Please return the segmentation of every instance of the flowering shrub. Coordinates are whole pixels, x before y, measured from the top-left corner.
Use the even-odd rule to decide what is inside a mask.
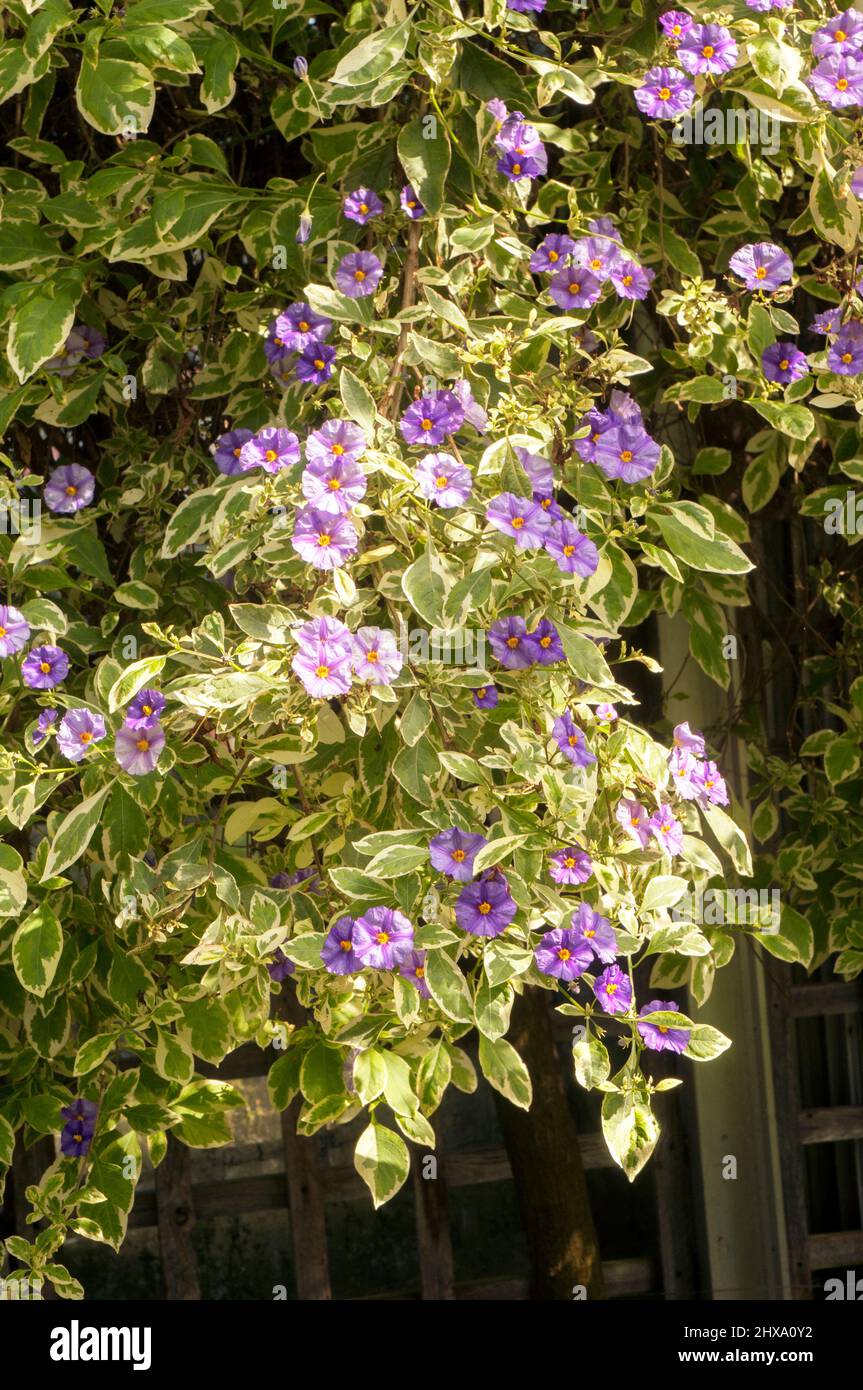
[[[809,462],[855,477],[863,338],[855,259],[859,223],[851,104],[863,100],[863,17],[826,20],[821,4],[694,5],[653,22],[640,4],[495,1],[478,14],[430,0],[410,14],[364,1],[348,10],[260,0],[145,0],[83,12],[60,0],[12,0],[3,19],[7,54],[0,84],[13,161],[0,172],[6,353],[0,369],[5,515],[0,646],[4,729],[0,909],[0,1165],[9,1166],[15,1136],[60,1135],[60,1156],[28,1195],[45,1230],[8,1250],[72,1298],[81,1287],[54,1259],[68,1231],[120,1246],[145,1145],[158,1163],[169,1131],[192,1147],[228,1143],[236,1090],[197,1072],[248,1040],[277,1048],[268,1084],[280,1109],[300,1093],[302,1134],[367,1113],[355,1160],[378,1205],[396,1193],[409,1172],[408,1140],[433,1147],[431,1118],[450,1084],[470,1092],[477,1080],[463,1040],[475,1029],[483,1075],[516,1105],[530,1105],[530,1075],[505,1035],[516,994],[543,988],[572,1019],[576,1078],[601,1094],[602,1127],[613,1159],[635,1178],[660,1133],[649,1052],[668,1048],[696,1062],[716,1056],[729,1040],[687,1014],[683,984],[701,1004],[735,937],[672,912],[690,896],[753,867],[718,767],[686,721],[661,740],[640,729],[628,672],[654,663],[627,635],[654,610],[685,617],[695,661],[727,687],[726,609],[747,606],[747,526],[732,504],[758,512]],[[744,103],[781,124],[779,150],[681,148],[674,120],[709,105],[729,116]],[[763,943],[787,960],[812,958],[809,923],[793,909]],[[826,301],[815,349],[801,350],[795,293]],[[308,1021],[287,1025],[272,996],[292,989]],[[642,998],[632,972],[645,959],[653,972]]]

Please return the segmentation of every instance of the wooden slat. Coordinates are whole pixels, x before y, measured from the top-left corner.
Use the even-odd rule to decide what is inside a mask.
[[[801,1110],[799,1091],[796,1030],[792,997],[801,991],[790,988],[791,971],[787,965],[774,960],[767,975],[766,986],[777,1117],[779,1161],[782,1181],[789,1269],[790,1296],[794,1299],[808,1299],[811,1295],[810,1249],[802,1153],[795,1121]],[[814,992],[820,987],[806,987]]]
[[[296,1126],[303,1102],[298,1094],[280,1116],[285,1160],[285,1181],[290,1212],[291,1234],[297,1295],[301,1301],[329,1300],[331,1296],[320,1135],[308,1136],[298,1135]],[[274,1009],[277,1016],[296,1026],[302,1026],[308,1017],[292,989],[278,996]]]
[[[803,1144],[810,1144],[847,1141],[863,1138],[863,1106],[841,1106],[843,1107],[814,1108],[801,1111],[799,1119],[800,1138]]]
[[[607,1297],[615,1298],[659,1291],[656,1277],[657,1273],[653,1261],[645,1258],[635,1258],[603,1261],[602,1268]],[[463,1300],[525,1301],[529,1295],[528,1281],[516,1278],[492,1278],[473,1281],[456,1285],[456,1299]]]
[[[813,1270],[819,1270],[852,1266],[863,1263],[863,1230],[842,1232],[816,1234],[809,1237],[809,1262]]]
[[[194,1248],[191,1237],[195,1222],[195,1211],[191,1178],[190,1150],[168,1132],[167,1151],[155,1174],[155,1204],[165,1298],[174,1301],[199,1301],[201,1296]]]
[[[835,982],[811,984],[793,987],[790,992],[791,1013],[797,1018],[848,1013],[853,1013],[863,1009],[863,978],[850,982]]]

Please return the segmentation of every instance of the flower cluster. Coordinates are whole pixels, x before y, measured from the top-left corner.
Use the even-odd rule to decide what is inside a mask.
[[[336,352],[326,341],[332,330],[332,320],[316,313],[305,301],[297,301],[279,314],[269,325],[264,344],[264,351],[272,373],[280,381],[285,383],[289,377],[290,360],[295,354],[294,371],[297,379],[307,384],[321,384],[332,375]],[[222,472],[236,472],[259,466],[259,461],[242,462],[240,455],[243,445],[252,437],[250,431],[243,440],[224,445],[221,450],[217,445],[216,461]],[[230,450],[236,466],[223,466],[229,463],[227,455]]]
[[[583,462],[596,464],[609,480],[619,479],[628,484],[641,482],[655,471],[660,458],[660,446],[645,429],[640,407],[627,393],[612,390],[609,406],[603,411],[593,406],[579,421],[579,431],[588,428],[587,435],[577,437],[573,445]]]
[[[346,694],[355,679],[363,683],[389,686],[402,670],[403,658],[392,631],[371,626],[361,627],[353,634],[341,620],[330,617],[321,617],[306,622],[296,632],[297,649],[292,659],[291,666],[307,693],[314,698],[327,699]]]
[[[358,973],[367,968],[379,971],[395,971],[415,985],[422,996],[430,997],[425,978],[426,953],[414,948],[414,927],[400,910],[384,907],[372,907],[356,920],[346,915],[339,918],[329,930],[320,954],[326,968],[331,974],[345,975]]]
[[[609,217],[599,217],[588,222],[589,236],[577,239],[564,234],[548,234],[531,256],[530,267],[533,272],[552,274],[548,293],[560,307],[569,310],[591,307],[598,302],[605,286],[610,284],[616,295],[623,300],[644,300],[656,273],[641,266],[631,253],[626,250],[614,222]]]

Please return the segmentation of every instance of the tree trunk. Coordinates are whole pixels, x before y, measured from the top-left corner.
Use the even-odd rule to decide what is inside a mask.
[[[538,1300],[573,1299],[575,1286],[584,1286],[589,1299],[605,1298],[602,1269],[575,1123],[564,1088],[560,1059],[553,1037],[551,1017],[545,992],[531,987],[515,1000],[509,1038],[530,1071],[534,1097],[529,1112],[518,1108],[496,1092],[498,1112],[513,1175],[527,1241],[531,1265],[530,1298]]]

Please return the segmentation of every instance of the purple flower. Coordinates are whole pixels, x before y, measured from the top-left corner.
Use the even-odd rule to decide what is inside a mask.
[[[730,258],[729,266],[744,282],[747,289],[773,291],[793,277],[793,264],[790,257],[778,246],[769,242],[746,244]]]
[[[325,616],[311,619],[302,625],[295,633],[297,642],[301,646],[324,644],[331,648],[332,653],[347,657],[352,656],[353,638],[347,626],[337,618]]]
[[[295,370],[297,378],[307,384],[320,385],[329,379],[333,374],[336,351],[334,347],[319,342],[304,349],[297,360]]]
[[[863,199],[863,165],[856,168],[852,176],[850,186],[852,192],[856,198]]]
[[[269,886],[281,889],[287,889],[297,886],[302,883],[306,883],[305,893],[318,893],[323,891],[320,876],[315,868],[310,866],[291,873],[280,871],[269,878]]]
[[[632,1001],[632,986],[630,978],[619,966],[613,964],[608,966],[594,982],[593,987],[597,999],[607,1014],[627,1013]]]
[[[610,703],[604,702],[597,705],[595,711],[597,719],[605,723],[614,723],[618,718],[618,714],[615,706]]]
[[[759,12],[767,12],[771,9],[778,9],[789,8],[793,5],[793,0],[744,0],[749,8]]]
[[[548,234],[530,257],[529,267],[532,272],[539,273],[555,272],[567,263],[575,248],[575,242],[570,236],[563,234]]]
[[[37,726],[32,735],[32,745],[34,749],[40,746],[54,729],[54,725],[58,717],[58,711],[53,708],[47,708],[42,711],[38,717]]]
[[[243,428],[230,431],[220,436],[212,446],[213,456],[219,471],[226,475],[236,475],[243,471],[240,461],[243,446],[253,438],[253,431]]]
[[[507,119],[508,113],[506,104],[501,100],[497,98],[493,98],[486,102],[486,109],[501,127]]]
[[[646,298],[655,275],[653,270],[643,268],[632,260],[624,259],[614,266],[610,273],[611,282],[619,297],[631,300],[642,300]]]
[[[495,138],[495,146],[505,154],[513,155],[516,161],[531,160],[531,166],[537,171],[529,177],[547,174],[547,155],[544,147],[534,126],[524,120],[521,112],[514,112],[505,119]]]
[[[430,841],[429,850],[431,863],[434,868],[459,882],[467,883],[473,878],[473,862],[477,854],[488,842],[482,834],[466,832],[453,827],[438,834]]]
[[[373,294],[383,276],[383,264],[375,254],[365,251],[356,251],[345,256],[339,264],[335,273],[335,281],[339,290],[349,298],[358,298]]]
[[[684,748],[675,747],[669,757],[668,764],[672,777],[672,784],[677,794],[684,800],[696,800],[699,794],[695,780],[701,765],[691,753]]]
[[[439,445],[447,435],[454,434],[464,422],[464,408],[451,390],[441,390],[412,402],[402,415],[400,422],[400,429],[405,440],[409,445],[420,444],[433,447]]]
[[[616,819],[626,832],[629,837],[637,841],[643,849],[649,844],[651,836],[648,813],[644,806],[638,801],[624,798],[618,804],[615,814]]]
[[[357,463],[349,454],[334,458],[330,457],[316,458],[310,462],[302,474],[301,483],[302,491],[309,504],[322,513],[345,514],[365,495],[367,488],[367,478]]]
[[[810,325],[811,331],[830,337],[840,330],[841,322],[841,309],[837,307],[824,311],[813,319]]]
[[[95,493],[95,477],[87,468],[77,464],[60,465],[53,471],[43,489],[43,496],[46,504],[51,511],[60,514],[73,514],[91,503]]]
[[[260,466],[270,473],[274,474],[299,462],[300,456],[299,440],[293,432],[287,429],[271,427],[261,430],[242,446],[239,457],[240,471],[245,472]]]
[[[573,447],[583,461],[589,463],[594,463],[596,459],[596,449],[602,434],[614,428],[616,423],[611,412],[604,412],[595,407],[591,407],[581,418],[578,423],[578,428],[589,427],[590,431],[588,435],[575,439]]]
[[[542,508],[532,501],[509,493],[503,493],[493,499],[486,510],[486,520],[499,531],[515,540],[518,549],[538,549],[542,547],[549,528],[549,520]]]
[[[271,960],[266,967],[271,980],[275,983],[281,983],[289,976],[295,973],[296,967],[294,963],[287,958],[281,948],[277,948]]]
[[[767,347],[762,354],[762,372],[768,380],[782,384],[786,384],[800,379],[808,374],[809,368],[807,357],[790,342],[779,342]]]
[[[659,23],[666,37],[673,42],[678,41],[683,38],[693,24],[691,16],[684,12],[672,10],[659,16]]]
[[[686,75],[677,69],[665,66],[655,66],[646,73],[641,87],[637,88],[634,95],[637,106],[642,113],[652,118],[674,118],[690,110],[695,98],[695,88]]]
[[[855,54],[846,56],[830,56],[822,59],[809,78],[809,84],[820,99],[837,109],[863,104],[863,55]]]
[[[408,217],[412,220],[418,220],[424,217],[426,210],[411,184],[403,186],[400,195],[400,205]]]
[[[292,541],[293,547],[306,562],[321,570],[328,570],[341,567],[356,550],[358,545],[357,530],[346,516],[329,514],[307,506],[297,513]]]
[[[276,319],[269,324],[263,344],[264,353],[268,363],[271,367],[275,364],[282,364],[284,359],[289,355],[290,351],[277,334]]]
[[[694,24],[686,33],[677,48],[677,59],[687,72],[694,75],[720,75],[734,68],[738,57],[737,45],[728,29],[719,24]]]
[[[348,693],[352,683],[351,659],[349,654],[337,646],[322,642],[311,641],[303,644],[294,655],[291,662],[292,669],[302,683],[307,694],[316,699],[327,699]]]
[[[488,685],[473,689],[471,693],[474,704],[478,709],[491,709],[496,707],[499,700],[498,691],[494,685]]]
[[[307,209],[304,209],[300,216],[297,230],[295,234],[295,243],[300,244],[304,244],[309,241],[313,224],[313,220]]]
[[[593,956],[605,965],[613,963],[618,952],[618,946],[616,934],[608,919],[596,913],[589,904],[581,902],[571,918],[571,927],[578,940],[585,943]]]
[[[506,877],[500,870],[493,869],[476,882],[470,883],[462,889],[456,902],[455,914],[458,925],[464,930],[481,937],[496,937],[503,932],[516,914],[517,906],[511,895]]]
[[[729,799],[726,785],[715,762],[707,761],[698,770],[698,775],[696,781],[696,787],[702,801],[712,804],[729,805]]]
[[[662,804],[657,812],[653,814],[648,822],[648,827],[652,834],[663,850],[673,856],[681,853],[683,848],[683,832],[681,824],[674,815],[671,806],[667,804]]]
[[[309,304],[303,301],[293,303],[276,318],[274,324],[276,344],[280,343],[290,352],[301,352],[316,342],[326,340],[332,329],[332,320],[322,315],[315,313]]]
[[[589,232],[595,236],[600,236],[614,240],[620,245],[620,235],[612,218],[605,215],[592,219],[587,223]]]
[[[517,182],[522,179],[528,179],[533,180],[539,176],[540,170],[537,161],[530,156],[521,155],[511,151],[507,151],[498,159],[496,167],[498,171],[503,174],[512,182]]]
[[[858,321],[851,321],[839,329],[828,350],[827,359],[828,369],[840,375],[855,376],[863,372],[863,325]]]
[[[594,573],[598,566],[598,551],[593,541],[579,530],[571,521],[564,519],[553,525],[545,539],[545,549],[554,559],[560,570],[565,573],[575,573],[584,579]]]
[[[452,392],[463,409],[465,423],[472,425],[480,434],[484,434],[488,427],[488,415],[482,406],[474,399],[469,383],[462,379],[453,383]]]
[[[521,617],[512,616],[507,618],[497,620],[489,629],[488,636],[493,653],[503,666],[509,669],[525,669],[535,663],[535,651],[528,635],[525,622]]]
[[[573,267],[563,269],[555,274],[549,285],[549,295],[563,309],[568,309],[589,307],[597,302],[602,292],[601,282],[590,271]]]
[[[602,433],[596,446],[595,463],[610,480],[618,478],[628,484],[640,482],[653,473],[659,461],[661,447],[639,426],[620,425]]]
[[[684,721],[673,728],[673,743],[676,748],[684,749],[692,753],[697,757],[703,757],[705,753],[705,740],[701,733],[691,730],[688,722]]]
[[[158,724],[161,713],[165,708],[167,703],[166,698],[160,691],[152,688],[147,688],[138,692],[127,708],[124,723],[131,729],[146,729]]]
[[[568,709],[554,721],[552,733],[558,747],[568,760],[576,766],[584,768],[596,763],[596,757],[589,749],[583,732],[574,722]]]
[[[646,1047],[654,1051],[670,1050],[680,1054],[684,1051],[689,1042],[691,1030],[671,1027],[646,1021],[639,1021],[636,1027]],[[678,1006],[674,1001],[651,1000],[639,1010],[639,1020],[644,1019],[646,1015],[663,1012],[680,1013]]]
[[[542,619],[535,629],[528,636],[527,640],[532,650],[535,662],[540,665],[546,666],[565,661],[565,654],[559,632],[551,621],[547,619]]]
[[[427,454],[415,467],[414,472],[421,494],[442,509],[452,509],[463,504],[472,491],[472,476],[469,469],[445,451]]]
[[[309,434],[305,444],[306,456],[309,462],[358,461],[367,449],[367,439],[363,430],[351,421],[338,419],[331,419]]]
[[[415,985],[422,997],[427,998],[432,997],[425,978],[427,953],[423,951],[413,950],[404,958],[399,967],[399,974]]]
[[[519,13],[542,12],[547,4],[547,0],[506,0],[508,9]]]
[[[360,187],[354,192],[347,195],[343,202],[343,210],[345,217],[363,226],[372,218],[383,211],[383,205],[376,192],[365,187]]]
[[[555,883],[566,885],[582,884],[589,879],[593,871],[591,857],[583,850],[575,845],[553,852],[549,859],[549,875]]]
[[[68,673],[70,666],[70,660],[67,654],[56,646],[44,645],[31,650],[22,663],[22,677],[26,685],[35,689],[50,689],[62,682]]]
[[[832,18],[817,30],[812,38],[812,52],[817,58],[829,55],[855,55],[863,49],[863,16],[853,8]]]
[[[576,241],[571,263],[576,267],[587,270],[601,282],[609,279],[613,271],[621,263],[621,249],[618,241],[602,236],[594,236]]]
[[[516,446],[515,451],[521,466],[527,475],[535,492],[544,494],[552,492],[554,484],[554,476],[552,467],[548,460],[540,455],[532,453],[522,446]]]
[[[116,735],[114,749],[116,758],[123,770],[135,776],[146,775],[155,769],[166,742],[164,731],[158,722],[143,729],[132,729],[125,725],[120,728]]]
[[[349,975],[362,969],[362,963],[355,950],[353,936],[356,924],[350,916],[345,915],[339,918],[329,931],[321,951],[321,958],[329,973],[340,975]]]
[[[102,715],[91,713],[87,708],[77,708],[68,711],[60,723],[57,735],[57,742],[61,751],[68,760],[74,763],[80,762],[91,745],[105,737],[106,729]]]
[[[66,1157],[79,1158],[87,1155],[95,1133],[98,1105],[94,1102],[79,1097],[70,1105],[61,1108],[60,1114],[65,1123],[60,1134],[60,1146],[62,1154]]]
[[[562,980],[571,981],[581,976],[590,966],[592,959],[592,951],[571,929],[559,927],[545,932],[534,952],[534,957],[538,970],[542,973]]]
[[[359,680],[378,685],[390,685],[400,672],[404,663],[394,635],[391,631],[370,626],[360,628],[354,636],[352,661],[354,673]]]
[[[353,932],[353,947],[362,965],[385,970],[398,968],[413,950],[414,930],[412,925],[404,914],[395,909],[379,906],[368,909],[356,922]]]
[[[294,59],[292,64],[295,75],[304,80],[308,73],[308,60],[302,55],[297,55]]]
[[[60,353],[51,358],[43,364],[43,370],[65,377],[71,375],[77,366],[86,359],[94,360],[103,355],[107,345],[103,333],[85,324],[77,324],[71,331]]]
[[[0,604],[0,660],[5,659],[23,649],[30,637],[30,627],[21,611],[14,607]]]

